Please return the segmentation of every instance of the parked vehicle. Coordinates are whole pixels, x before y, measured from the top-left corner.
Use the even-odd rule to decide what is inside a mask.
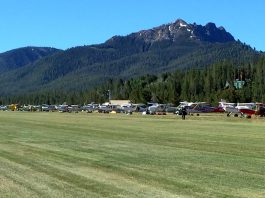
[[[81,111],[87,111],[88,113],[92,113],[94,111],[98,110],[99,105],[97,104],[88,104],[86,105],[85,105],[81,107]]]
[[[162,104],[154,103],[153,105],[148,107],[148,113],[153,115],[154,114],[158,113],[158,112],[162,113],[160,112],[166,112],[167,105],[166,104]]]
[[[8,109],[7,106],[3,105],[1,105],[0,108],[0,110],[5,111],[9,110]]]
[[[120,105],[108,104],[104,104],[99,106],[98,111],[100,113],[111,113],[109,112],[116,111],[118,113],[124,112],[121,107]]]

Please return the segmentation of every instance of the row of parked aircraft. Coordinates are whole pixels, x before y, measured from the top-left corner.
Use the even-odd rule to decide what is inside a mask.
[[[42,111],[49,112],[47,111],[70,112],[77,112],[81,111],[92,112],[96,111],[100,113],[108,113],[112,112],[119,113],[125,113],[140,112],[144,114],[164,114],[167,112],[174,113],[178,115],[181,115],[185,107],[185,112],[189,115],[198,115],[201,113],[226,112],[228,116],[234,115],[235,117],[240,116],[250,117],[254,115],[265,116],[265,104],[261,103],[229,103],[222,99],[220,103],[219,101],[219,106],[215,107],[211,106],[209,103],[203,102],[180,102],[180,104],[177,108],[172,105],[168,104],[149,103],[145,104],[131,104],[117,105],[108,103],[100,104],[90,104],[82,106],[76,105],[49,105],[45,104],[36,106],[30,105],[25,105],[19,107],[15,105],[4,106],[0,106],[0,110],[9,110],[32,111]]]
[[[265,104],[261,103],[229,103],[224,100],[221,100],[218,107],[214,107],[205,102],[181,102],[179,108],[180,109],[177,113],[181,114],[181,109],[185,108],[188,115],[189,114],[209,113],[216,112],[226,112],[228,117],[232,115],[236,117],[240,116],[243,117],[250,117],[254,115],[261,116],[265,116]]]

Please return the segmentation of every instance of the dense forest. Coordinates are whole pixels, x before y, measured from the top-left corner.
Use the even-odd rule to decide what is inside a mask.
[[[254,101],[265,102],[265,57],[262,57],[254,63],[250,64],[239,65],[228,61],[224,61],[214,64],[202,69],[197,68],[193,68],[185,70],[177,70],[174,72],[165,73],[158,75],[146,75],[126,80],[120,79],[108,79],[107,82],[93,89],[78,91],[61,91],[55,90],[34,92],[34,94],[26,94],[14,96],[1,97],[0,103],[5,104],[15,103],[24,104],[61,104],[66,101],[69,104],[84,104],[93,102],[100,103],[107,101],[111,92],[111,99],[129,99],[135,103],[145,103],[150,101],[162,103],[168,103],[177,104],[181,101],[206,101],[216,104],[221,99],[225,99],[230,102],[249,102]],[[236,88],[233,83],[237,80],[245,82],[242,88]]]

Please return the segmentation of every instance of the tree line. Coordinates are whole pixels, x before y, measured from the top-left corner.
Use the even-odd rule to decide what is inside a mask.
[[[110,79],[104,84],[91,89],[80,91],[49,90],[36,92],[32,94],[24,94],[13,96],[0,97],[0,104],[6,104],[16,103],[23,104],[61,104],[65,102],[68,104],[85,104],[93,102],[100,103],[108,101],[109,95],[111,92],[111,99],[128,99],[135,103],[146,103],[151,101],[161,103],[171,103],[176,105],[181,101],[205,101],[217,104],[221,99],[225,99],[230,102],[265,102],[265,58],[261,57],[256,63],[251,63],[240,65],[228,61],[224,61],[214,64],[203,69],[196,69],[176,70],[175,72],[165,73],[158,75],[146,75],[130,79],[120,79],[114,78]],[[234,85],[234,80],[244,81],[243,88],[237,89]]]

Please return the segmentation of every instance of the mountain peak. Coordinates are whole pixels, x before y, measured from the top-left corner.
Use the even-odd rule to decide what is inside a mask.
[[[185,27],[189,24],[187,22],[182,19],[178,19],[172,24],[175,24],[182,27]]]
[[[152,43],[165,40],[174,42],[181,41],[205,41],[213,43],[217,42],[222,43],[228,42],[235,41],[234,37],[222,27],[217,28],[215,23],[210,22],[205,25],[206,26],[198,25],[195,23],[189,24],[182,19],[177,19],[175,22],[167,24],[162,25],[148,30],[144,30],[128,35],[128,37],[133,39],[142,40],[147,43]],[[122,37],[114,37],[107,42],[112,42]]]
[[[215,24],[215,23],[210,22],[206,24],[205,27],[209,29],[216,29],[217,28]]]

